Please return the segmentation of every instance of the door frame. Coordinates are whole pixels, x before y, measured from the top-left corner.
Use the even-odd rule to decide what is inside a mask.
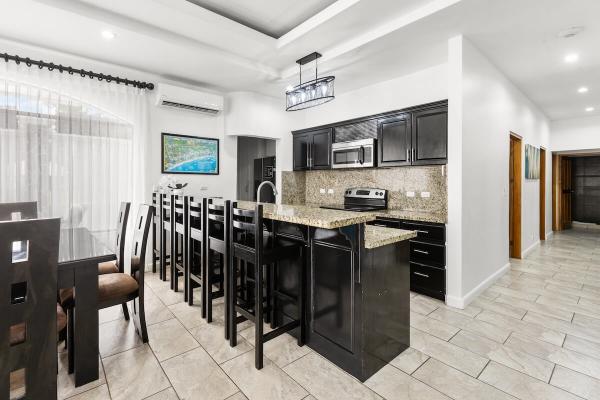
[[[544,147],[540,147],[540,184],[539,188],[540,198],[540,208],[539,206],[540,213],[539,230],[539,234],[540,240],[546,240],[546,150]]]
[[[522,137],[514,132],[510,132],[510,146],[515,146],[512,152],[513,158],[510,157],[511,152],[509,148],[509,164],[512,162],[514,183],[512,196],[510,194],[511,189],[510,182],[510,164],[509,167],[509,257],[512,258],[522,259],[522,249],[522,211],[521,207],[522,187],[522,152],[523,148],[522,143]],[[510,229],[512,228],[513,245],[511,252],[510,241]]]

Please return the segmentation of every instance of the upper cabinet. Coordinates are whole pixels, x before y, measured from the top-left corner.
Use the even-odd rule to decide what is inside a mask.
[[[318,129],[310,131],[305,131],[302,133],[294,134],[293,139],[293,170],[323,169],[331,169],[331,138],[332,128],[326,128],[324,129]]]
[[[384,167],[415,165],[447,164],[448,118],[447,100],[420,106],[411,107],[406,109],[337,123],[312,129],[293,132],[293,170],[325,169],[331,169],[331,146],[335,129],[335,141],[341,141],[363,139],[377,135],[377,166]],[[344,129],[349,127],[353,129]]]

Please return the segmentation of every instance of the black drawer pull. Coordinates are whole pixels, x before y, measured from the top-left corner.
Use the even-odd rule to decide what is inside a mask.
[[[413,272],[414,274],[422,277],[429,278],[429,275],[417,272]]]
[[[415,232],[426,234],[429,234],[429,231],[419,230],[415,230]]]
[[[414,252],[421,253],[427,255],[429,255],[429,252],[427,251],[416,249],[414,249]]]

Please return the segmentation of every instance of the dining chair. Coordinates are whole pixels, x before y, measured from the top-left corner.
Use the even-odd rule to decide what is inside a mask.
[[[12,203],[0,203],[0,221],[21,220],[30,219],[34,219],[38,217],[37,202],[16,202]]]
[[[64,313],[56,301],[57,275],[60,229],[60,218],[0,222],[0,303],[0,384],[0,400],[12,398],[39,399],[56,398],[57,386],[57,329],[63,329],[65,321]]]

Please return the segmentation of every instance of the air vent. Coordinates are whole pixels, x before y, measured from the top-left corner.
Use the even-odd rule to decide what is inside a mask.
[[[162,100],[161,105],[163,106],[176,108],[183,109],[205,113],[212,114],[217,114],[220,110],[216,109],[212,109],[203,107],[190,105],[181,103],[174,102],[166,100]]]

